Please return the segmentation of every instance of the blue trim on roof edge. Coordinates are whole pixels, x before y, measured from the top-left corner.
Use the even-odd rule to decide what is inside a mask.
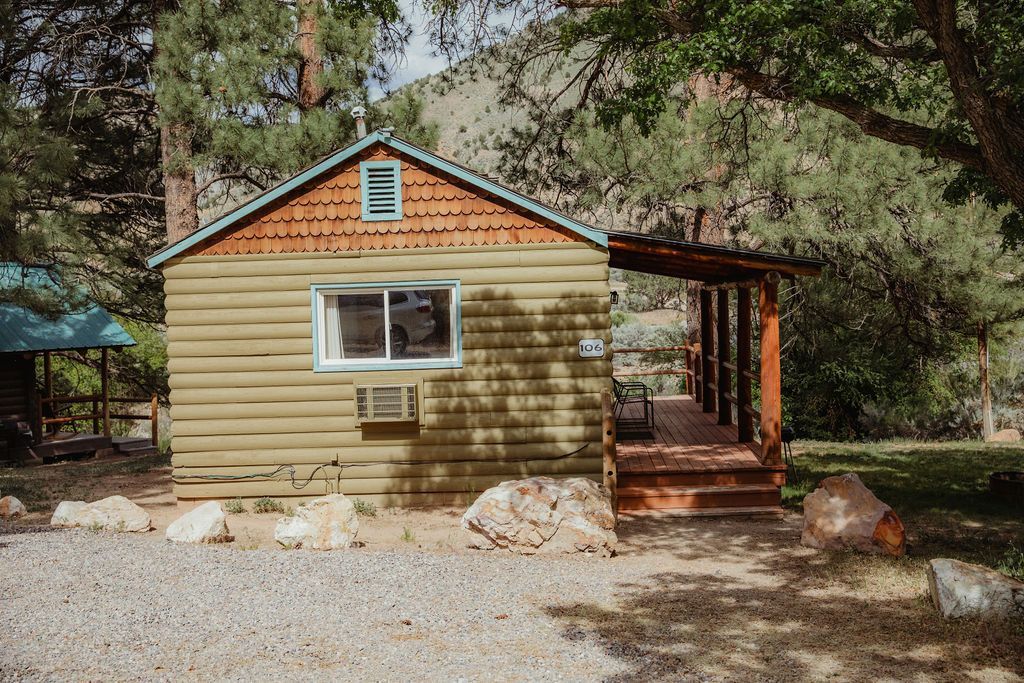
[[[503,198],[527,210],[542,216],[603,247],[607,247],[608,239],[604,233],[568,217],[527,197],[493,182],[416,146],[378,130],[337,152],[203,227],[183,239],[160,250],[147,259],[147,266],[153,268],[233,224],[374,144],[381,143],[470,183],[485,191]]]

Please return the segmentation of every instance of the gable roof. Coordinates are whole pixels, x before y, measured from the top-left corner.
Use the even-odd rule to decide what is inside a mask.
[[[27,308],[11,303],[1,303],[0,308],[0,353],[45,351],[75,349],[131,346],[137,342],[100,306],[95,303],[83,310],[49,318]],[[23,266],[16,263],[0,262],[0,288],[58,289],[60,285],[52,279],[44,268]]]
[[[212,237],[316,178],[332,170],[374,144],[381,144],[462,180],[484,192],[500,197],[520,208],[543,217],[584,238],[602,246],[607,246],[608,239],[605,233],[573,219],[550,207],[480,175],[462,165],[449,161],[384,131],[377,130],[349,146],[336,152],[204,226],[195,232],[153,254],[147,261],[148,267],[154,267]]]

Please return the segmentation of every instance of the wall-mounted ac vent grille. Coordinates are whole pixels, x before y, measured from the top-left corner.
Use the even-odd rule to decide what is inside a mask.
[[[402,217],[401,198],[400,161],[381,161],[379,162],[365,162],[361,163],[362,207],[362,219],[368,221],[397,220]]]
[[[355,390],[357,423],[415,421],[417,416],[416,384],[408,385],[388,385],[356,386]]]

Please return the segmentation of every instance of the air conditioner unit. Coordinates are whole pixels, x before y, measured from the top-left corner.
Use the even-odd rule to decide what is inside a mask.
[[[402,384],[400,385],[359,385],[355,386],[356,424],[386,422],[408,422],[417,420],[416,384]]]

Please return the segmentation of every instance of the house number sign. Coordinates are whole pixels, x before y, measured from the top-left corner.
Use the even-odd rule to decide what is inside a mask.
[[[603,339],[581,339],[579,342],[579,356],[582,358],[603,358],[605,354],[605,343]]]

